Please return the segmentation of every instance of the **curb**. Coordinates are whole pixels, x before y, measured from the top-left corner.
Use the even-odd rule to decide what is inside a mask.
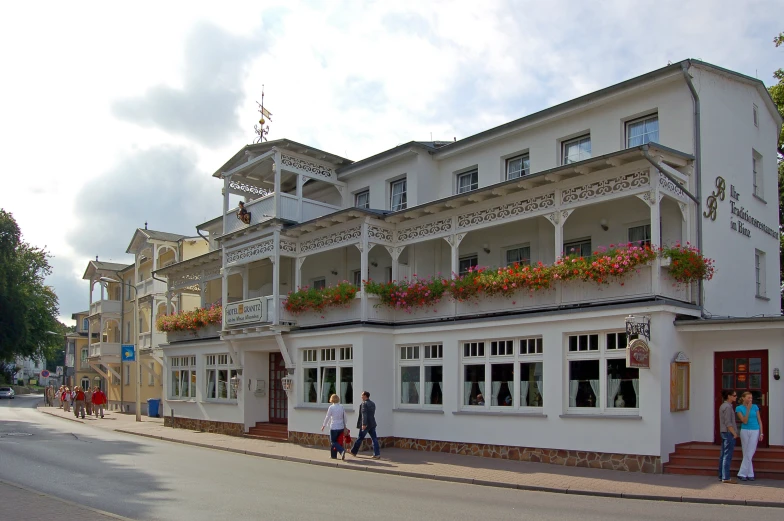
[[[190,442],[179,439],[145,433],[141,433],[120,429],[114,429],[115,432],[165,441],[263,458],[348,470],[368,472],[429,480],[449,482],[472,485],[540,492],[635,500],[678,502],[698,504],[707,504],[780,508],[784,508],[784,502],[768,502],[756,500],[747,500],[715,498],[706,498],[683,496],[648,495],[598,491],[530,485],[460,477],[435,475],[375,467],[348,465],[341,465],[327,461],[277,455],[218,446],[205,443]]]
[[[50,416],[66,420],[80,423],[84,424],[85,422],[82,420],[75,418],[64,417],[58,414],[51,412],[38,408],[35,409],[42,413]]]

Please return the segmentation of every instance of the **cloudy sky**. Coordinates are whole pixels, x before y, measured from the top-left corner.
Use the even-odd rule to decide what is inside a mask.
[[[357,160],[413,139],[458,139],[685,58],[696,58],[763,79],[770,86],[774,69],[784,66],[784,48],[775,49],[771,41],[784,27],[780,22],[784,0],[572,1],[332,1],[226,2],[4,2],[0,10],[0,155],[0,207],[13,212],[28,242],[49,248],[55,270],[49,281],[59,294],[62,318],[87,308],[88,286],[81,278],[89,258],[131,263],[125,252],[136,226],[193,235],[195,225],[221,213],[220,183],[209,174],[252,139],[261,89],[265,84],[265,104],[273,114],[269,138],[288,138]]]

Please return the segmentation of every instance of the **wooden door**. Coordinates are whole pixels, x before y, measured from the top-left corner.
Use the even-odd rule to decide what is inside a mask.
[[[768,350],[759,350],[757,351],[740,351],[715,353],[714,376],[715,391],[714,408],[715,425],[714,434],[714,443],[720,443],[718,415],[718,409],[722,401],[721,395],[723,390],[735,390],[738,396],[737,404],[741,403],[741,395],[747,391],[751,392],[753,397],[753,403],[759,407],[763,430],[765,436],[758,446],[763,447],[768,447],[769,402],[768,385]]]
[[[269,357],[269,419],[270,423],[287,424],[287,396],[282,384],[282,378],[288,374],[285,366],[285,362],[281,354],[272,352]]]

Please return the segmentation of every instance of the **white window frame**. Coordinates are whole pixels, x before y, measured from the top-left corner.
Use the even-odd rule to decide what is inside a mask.
[[[604,330],[602,331],[589,331],[568,333],[564,335],[564,347],[566,354],[566,369],[564,381],[565,388],[564,395],[564,408],[567,414],[607,416],[640,416],[640,377],[642,373],[638,368],[638,382],[635,408],[608,407],[607,403],[608,385],[608,360],[626,360],[625,331],[619,330]],[[570,373],[572,361],[599,361],[599,376],[597,406],[591,407],[584,407],[570,406]],[[570,351],[570,341],[571,337],[588,337],[587,349],[579,349],[582,345],[578,339],[578,351]],[[607,347],[611,345],[608,336],[613,336],[615,345],[614,350]],[[594,335],[599,336],[595,345],[589,338]],[[617,393],[613,399],[617,399]]]
[[[640,146],[651,142],[658,143],[660,133],[658,113],[654,113],[625,122],[625,148],[630,148],[634,146]],[[630,129],[632,125],[643,123],[644,126],[647,122],[656,120],[656,128],[655,132],[643,132],[642,137],[642,143],[632,145],[630,142],[631,138],[630,133]],[[652,137],[655,133],[655,137],[653,140]]]
[[[227,353],[217,353],[213,354],[205,355],[205,360],[204,401],[210,402],[236,403],[239,389],[234,389],[231,384],[233,378],[237,379],[238,373],[229,354]],[[225,374],[226,378],[224,383],[226,387],[225,393],[221,393],[220,380],[221,373]],[[210,388],[211,380],[214,385],[213,393]],[[214,378],[210,379],[213,374]]]
[[[568,256],[573,252],[569,251],[570,247],[574,247],[579,246],[581,251],[576,251],[572,253],[578,254],[581,256],[588,256],[592,254],[592,237],[588,237],[584,238],[573,239],[568,241],[564,241],[563,248],[563,254]],[[587,253],[583,251],[583,248],[587,243],[589,247]]]
[[[592,158],[592,145],[590,132],[567,140],[562,141],[561,148],[562,159],[561,164],[564,165],[575,163]],[[579,151],[575,160],[569,160],[570,157],[567,153],[567,148],[572,145],[577,145]],[[580,147],[581,143],[586,142],[591,146],[591,150],[586,153],[583,153]]]
[[[311,284],[311,288],[316,289],[322,289],[326,288],[326,278],[324,277],[320,277],[312,279]],[[321,284],[320,288],[315,287],[317,284]]]
[[[370,209],[369,202],[369,189],[365,189],[360,191],[359,191],[354,194],[354,206],[358,208],[363,208]],[[360,204],[360,199],[364,196],[365,200],[364,204]]]
[[[455,194],[463,194],[478,189],[478,168],[475,167],[469,170],[461,172],[455,174]],[[463,187],[462,180],[467,178],[468,181],[467,185]]]
[[[529,242],[524,244],[513,245],[503,248],[503,256],[502,260],[501,265],[508,267],[513,266],[515,261],[510,262],[508,258],[508,253],[515,250],[521,250],[528,249],[528,257],[519,262],[519,266],[525,266],[530,265],[531,261],[531,247]]]
[[[82,330],[86,332],[87,331],[89,330],[89,319],[87,318],[83,318],[82,323]]]
[[[472,254],[467,254],[459,257],[459,261],[458,265],[459,271],[458,275],[464,275],[468,273],[468,269],[464,270],[460,267],[463,261],[474,261],[474,264],[469,268],[474,268],[478,266],[478,253],[470,253]]]
[[[505,180],[518,179],[516,178],[524,177],[530,174],[530,153],[524,153],[505,159]],[[510,170],[510,166],[512,162],[521,160],[521,168],[518,170]]]
[[[396,349],[397,368],[396,375],[396,398],[395,402],[398,407],[405,409],[423,409],[442,410],[444,394],[444,375],[443,342],[426,342],[421,343],[397,344]],[[426,388],[426,368],[441,367],[441,404],[425,404]],[[402,380],[404,368],[415,367],[419,369],[419,378],[418,403],[404,403],[402,395],[404,386]]]
[[[753,104],[753,120],[754,126],[758,128],[759,127],[759,123],[758,106],[755,104]]]
[[[521,364],[541,364],[541,383],[537,382],[537,387],[544,384],[544,366],[543,337],[539,335],[525,336],[463,341],[458,342],[460,362],[459,378],[460,384],[459,409],[476,411],[486,410],[496,412],[518,412],[539,413],[543,412],[543,389],[536,389],[540,397],[539,405],[523,405],[521,395]],[[513,369],[512,378],[513,384],[510,390],[512,401],[511,405],[492,404],[496,398],[492,386],[492,366],[497,364],[511,364]],[[465,403],[470,390],[467,386],[465,368],[472,365],[483,365],[485,374],[484,387],[479,386],[484,398],[484,405],[470,405]],[[525,397],[533,390],[529,387]]]
[[[88,357],[89,355],[89,350],[87,347],[83,347],[80,351],[80,365],[81,369],[89,369]]]
[[[753,189],[752,193],[754,197],[764,201],[764,187],[762,171],[763,167],[763,158],[756,150],[752,150],[752,173]]]
[[[83,391],[87,392],[87,391],[91,390],[89,377],[85,376],[83,376],[80,381],[80,385]],[[86,381],[86,386],[85,384]]]
[[[644,245],[652,246],[652,230],[651,226],[649,222],[641,222],[639,223],[632,223],[627,226],[627,239],[629,243],[633,243],[631,235],[633,229],[645,228],[643,232],[646,238],[641,241],[636,241],[635,246],[646,246]],[[641,242],[643,244],[636,244]]]
[[[169,359],[170,375],[169,398],[173,400],[182,400],[195,401],[198,381],[196,362],[196,356],[192,355],[184,355],[186,356],[170,357]],[[189,384],[188,388],[188,392],[183,392],[182,383],[183,379],[187,380]]]
[[[389,191],[390,195],[389,202],[390,211],[399,211],[407,209],[407,177],[401,177],[403,178],[396,179],[389,182]],[[400,201],[395,205],[395,187],[402,185],[403,189],[398,195],[400,196]]]
[[[767,299],[766,282],[766,253],[755,248],[755,260],[754,264],[755,270],[755,296],[758,298]]]
[[[352,270],[352,283],[357,287],[361,289],[362,286],[361,269],[359,270]]]
[[[302,369],[300,382],[302,391],[298,395],[298,401],[301,406],[329,408],[329,391],[323,388],[322,377],[325,369],[335,369],[335,391],[341,398],[341,403],[349,409],[353,404],[355,389],[353,350],[353,345],[332,346],[314,347],[301,350]],[[310,392],[312,387],[305,380],[309,369],[316,369],[316,384],[316,402],[306,401],[305,394]],[[351,393],[347,387],[344,392],[341,388],[345,369],[351,369],[351,380],[346,383],[351,383]],[[352,398],[349,404],[347,398]]]

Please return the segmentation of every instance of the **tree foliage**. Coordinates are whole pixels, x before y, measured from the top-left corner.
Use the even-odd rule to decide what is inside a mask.
[[[779,208],[780,251],[780,282],[784,281],[784,236],[781,231],[784,231],[784,126],[780,131],[777,145],[778,157]],[[784,117],[784,68],[779,68],[773,73],[774,77],[778,80],[777,84],[773,85],[768,89],[774,102],[782,116]],[[772,40],[776,47],[784,45],[784,32],[782,32]],[[783,313],[784,311],[784,283],[782,283],[781,290],[781,307]]]
[[[44,249],[33,246],[23,241],[21,231],[12,214],[0,208],[0,360],[13,361],[17,356],[43,359],[53,355],[55,350],[64,344],[62,333],[62,324],[57,320],[58,310],[58,299],[53,289],[44,283],[45,277],[51,273],[48,254]]]

